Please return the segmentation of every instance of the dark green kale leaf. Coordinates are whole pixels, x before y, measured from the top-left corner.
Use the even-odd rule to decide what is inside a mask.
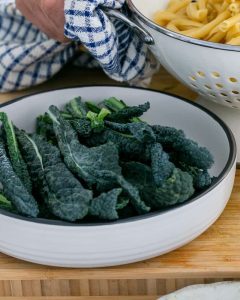
[[[128,107],[123,101],[118,99],[114,97],[111,97],[103,101],[102,105],[104,105],[112,112],[117,112],[127,107]]]
[[[46,201],[52,213],[58,217],[64,220],[73,221],[84,218],[88,213],[89,202],[92,198],[92,191],[86,190],[67,168],[61,159],[60,152],[58,148],[46,142],[36,135],[33,135],[33,140],[38,148],[40,154],[42,159],[44,170],[45,179],[47,183],[47,188],[46,190],[48,194]]]
[[[154,143],[150,145],[151,159],[151,164],[152,172],[155,183],[157,186],[161,186],[164,181],[169,178],[173,171],[175,167],[174,164],[169,161],[169,157],[167,153],[163,151],[162,145],[158,143]]]
[[[105,122],[106,125],[113,130],[123,133],[130,134],[137,140],[142,143],[151,143],[156,141],[156,137],[151,127],[151,126],[146,123],[142,122],[129,123],[123,124],[125,123],[118,123],[114,122],[106,121]]]
[[[98,190],[101,191],[112,189],[115,187],[120,186],[129,196],[138,213],[143,213],[150,210],[141,200],[137,189],[131,186],[121,175],[121,169],[119,165],[119,160],[118,151],[115,145],[111,143],[104,144],[100,146],[89,148],[79,143],[76,133],[67,121],[62,118],[61,117],[57,108],[52,106],[50,109],[49,114],[54,123],[54,129],[58,140],[58,144],[66,164],[70,170],[92,187],[96,185]]]
[[[156,126],[152,126],[153,130],[155,133],[157,138],[157,142],[161,143],[164,148],[167,147],[167,151],[168,150],[174,153],[174,161],[180,161],[188,165],[196,167],[200,169],[206,170],[210,168],[213,164],[214,160],[212,155],[207,148],[199,146],[196,142],[186,138],[182,130],[176,130],[175,128],[167,127],[163,127],[159,125],[154,125]]]
[[[144,143],[152,143],[156,141],[156,137],[152,129],[147,123],[141,122],[136,123],[136,122],[134,123],[129,123],[128,125],[128,129],[129,131],[139,142]]]
[[[92,147],[93,146],[98,146],[104,144],[108,142],[114,143],[117,146],[120,156],[121,157],[125,159],[132,160],[138,160],[142,161],[149,160],[150,158],[149,153],[148,153],[146,148],[146,144],[139,142],[136,138],[129,134],[122,133],[109,129],[105,129],[103,133],[93,134],[92,136],[85,140],[85,142],[88,146]]]
[[[103,109],[99,109],[99,112],[94,112],[88,109],[87,105],[81,101],[81,97],[77,97],[66,104],[65,109],[72,115],[71,124],[78,133],[79,137],[88,137],[92,132],[93,131],[102,130],[104,127],[104,118],[111,112],[104,108]],[[60,113],[61,116],[65,119],[62,114]]]
[[[89,110],[97,114],[99,114],[101,110],[101,108],[96,104],[90,101],[86,101],[88,102],[85,102],[85,104],[88,109]]]
[[[120,196],[118,199],[117,206],[116,204],[116,209],[119,211],[125,208],[130,202],[129,198],[125,196],[121,195]]]
[[[19,150],[18,144],[15,133],[15,129],[13,124],[11,120],[8,117],[6,113],[2,112],[0,112],[0,120],[2,123],[4,132],[4,136],[6,140],[7,150],[13,169],[16,174],[20,179],[28,191],[31,193],[32,187],[31,180],[28,172],[26,163],[25,162],[22,157],[21,153]]]
[[[2,191],[0,191],[0,208],[4,210],[6,210],[13,213],[17,213],[17,211],[12,204],[11,201],[8,200],[4,195]]]
[[[108,183],[112,183],[114,187],[115,186],[117,185],[121,187],[123,191],[127,194],[131,203],[135,209],[139,214],[144,214],[150,211],[150,207],[148,207],[140,197],[138,189],[136,187],[126,180],[125,180],[123,176],[119,175],[116,174],[110,171],[103,170],[101,171],[94,171],[97,177],[98,176],[102,178],[102,180],[106,180]]]
[[[28,191],[14,171],[12,166],[6,154],[3,144],[0,141],[0,181],[3,187],[4,194],[11,202],[18,211],[20,213],[27,216],[33,217],[37,217],[39,211],[37,203],[33,197]]]
[[[112,97],[112,98],[107,99],[103,102],[106,107],[112,111],[112,112],[108,117],[109,120],[117,122],[122,122],[133,121],[137,122],[139,121],[138,117],[142,116],[150,107],[150,103],[148,102],[145,103],[137,106],[133,106],[129,107],[121,100],[115,99],[117,98]],[[134,120],[131,119],[135,118],[134,119]]]
[[[195,189],[198,190],[202,190],[210,186],[212,182],[212,179],[210,175],[207,170],[198,169],[198,168],[190,166],[180,162],[178,162],[178,165],[180,169],[184,171],[189,173],[193,178],[193,184]]]
[[[39,136],[35,134],[32,138],[23,132],[18,132],[18,138],[23,150],[23,154],[28,162],[28,166],[32,175],[35,176],[35,185],[52,214],[64,220],[73,221],[84,218],[88,212],[89,203],[92,198],[92,193],[82,187],[81,183],[74,177],[61,160],[61,157],[58,148],[48,143]]]
[[[156,193],[156,198],[158,205],[173,205],[177,203],[181,203],[186,201],[187,200],[194,194],[193,181],[192,177],[186,172],[184,172],[177,168],[176,167],[173,171],[172,175],[167,180],[163,182],[162,186],[157,188]]]
[[[128,181],[139,189],[141,197],[145,202],[148,205],[154,209],[160,209],[169,206],[184,202],[192,196],[194,192],[193,183],[193,179],[188,173],[184,172],[179,169],[175,168],[172,173],[170,177],[164,181],[160,187],[156,186],[151,169],[151,168],[146,165],[140,163],[134,162],[130,162],[123,165],[123,174]]]
[[[105,117],[110,113],[110,111],[104,108],[99,111],[99,113],[97,113],[90,111],[84,111],[81,118],[80,114],[76,112],[77,109],[79,105],[74,104],[76,103],[75,99],[68,104],[66,105],[71,107],[67,110],[71,110],[74,117],[70,121],[70,122],[73,128],[77,131],[78,135],[80,138],[84,138],[88,137],[94,132],[98,132],[103,130],[105,126],[104,121]],[[86,104],[83,104],[81,101],[81,106]],[[81,107],[81,108],[83,112],[83,108]],[[61,116],[63,117],[62,113]]]
[[[37,191],[37,193],[39,193],[42,198],[44,197],[43,186],[47,183],[45,182],[44,169],[43,164],[42,157],[37,146],[30,136],[25,132],[22,130],[16,129],[16,135],[21,151],[22,154],[24,158],[27,163],[28,169],[32,180],[33,186],[33,191]]]
[[[185,135],[183,131],[172,127],[157,125],[153,125],[152,128],[154,132],[157,136],[157,141],[162,144],[163,147],[171,147],[174,142],[179,139],[184,138],[185,138]]]
[[[58,164],[46,167],[45,170],[45,176],[48,186],[48,194],[47,203],[52,213],[63,220],[72,221],[83,219],[88,213],[90,200],[92,199],[92,194],[89,190],[84,189],[80,183],[65,166],[63,163],[58,163]]]
[[[56,140],[53,128],[53,124],[51,120],[47,114],[46,113],[43,115],[41,115],[37,117],[36,124],[36,132],[37,134],[42,136],[45,139],[53,144],[56,144]]]
[[[61,111],[61,113],[60,111],[61,115],[64,119],[70,120],[74,119],[73,118],[72,114],[69,113],[65,111]]]
[[[66,104],[65,108],[67,112],[71,114],[73,118],[86,118],[88,109],[87,108],[85,104],[81,101],[81,97],[76,97],[78,98],[75,98],[68,103]]]
[[[116,122],[120,122],[121,121],[125,122],[134,118],[136,118],[142,116],[150,107],[150,106],[149,102],[144,103],[146,104],[136,106],[128,107],[124,108],[121,110],[117,112],[111,113],[108,117],[108,119]]]
[[[79,137],[82,138],[86,138],[91,136],[93,130],[92,129],[91,123],[88,119],[82,118],[80,119],[74,119],[70,120],[70,123],[72,126],[76,131],[77,132]]]
[[[108,220],[116,220],[119,218],[118,213],[118,200],[120,193],[121,195],[122,189],[120,188],[118,189],[114,189],[106,193],[103,193],[99,196],[91,201],[91,204],[89,209],[89,213],[90,215],[98,217],[99,219]]]
[[[195,142],[191,140],[187,139],[182,139],[181,141],[174,143],[174,149],[179,162],[180,161],[181,161],[189,165],[205,170],[210,169],[214,162],[213,156],[212,155],[206,147],[201,147]]]
[[[101,178],[97,178],[94,174],[94,171],[101,170],[108,170],[118,174],[122,173],[118,163],[119,160],[117,148],[111,143],[105,144],[98,147],[89,148],[81,144],[78,139],[76,133],[67,120],[65,120],[61,117],[57,108],[51,105],[49,112],[49,114],[53,121],[55,133],[58,141],[59,148],[64,158],[64,160],[69,169],[74,173],[81,179],[85,181],[91,186],[98,183],[101,184],[102,180],[104,184],[104,182]]]

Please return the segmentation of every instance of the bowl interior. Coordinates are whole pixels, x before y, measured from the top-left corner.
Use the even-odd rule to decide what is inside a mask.
[[[85,100],[89,100],[97,102],[109,97],[114,96],[122,99],[130,105],[135,105],[149,101],[151,105],[150,110],[144,116],[145,120],[152,124],[159,124],[167,126],[172,126],[184,130],[187,136],[193,139],[203,146],[207,147],[214,155],[215,163],[211,170],[211,174],[215,176],[219,176],[226,166],[231,152],[230,140],[229,135],[218,119],[196,106],[186,101],[181,101],[179,98],[153,91],[140,89],[109,86],[84,87],[63,89],[32,95],[0,107],[1,110],[6,112],[17,126],[30,132],[34,130],[36,117],[40,114],[45,113],[50,105],[54,104],[60,107],[69,100],[77,96],[81,96]]]

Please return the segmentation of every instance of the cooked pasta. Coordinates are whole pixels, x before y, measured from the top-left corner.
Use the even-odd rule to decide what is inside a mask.
[[[240,45],[240,0],[170,0],[166,9],[155,13],[154,17],[154,21],[161,26],[165,27],[168,29],[190,37],[212,42],[229,44],[232,45]]]

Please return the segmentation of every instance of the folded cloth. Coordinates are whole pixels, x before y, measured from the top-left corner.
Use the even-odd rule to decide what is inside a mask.
[[[110,21],[101,8],[106,7],[116,9],[123,7],[124,0],[65,0],[65,35],[74,42],[63,44],[49,38],[24,18],[16,8],[13,0],[1,0],[0,9],[0,91],[2,92],[21,89],[41,83],[49,79],[55,74],[68,62],[74,58],[79,51],[79,44],[84,45],[91,55],[109,76],[118,81],[125,81],[135,84],[147,85],[149,79],[158,66],[153,56],[148,49],[128,27],[119,21],[113,20]],[[78,64],[89,62],[86,58],[86,54],[79,58]],[[90,65],[96,65],[91,62]]]

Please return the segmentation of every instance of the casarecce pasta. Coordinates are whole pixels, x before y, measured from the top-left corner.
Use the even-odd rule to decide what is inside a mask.
[[[165,27],[168,29],[190,37],[218,43],[223,43],[233,45],[240,45],[240,0],[198,0],[194,1],[190,0],[170,0],[166,9],[155,13],[154,17],[154,21],[161,26]]]

